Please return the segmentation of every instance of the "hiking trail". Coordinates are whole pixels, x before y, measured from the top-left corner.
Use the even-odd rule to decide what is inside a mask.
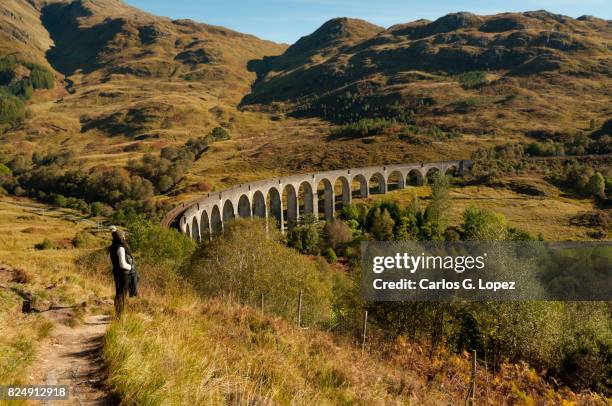
[[[116,405],[121,402],[105,387],[105,380],[106,376],[101,355],[104,335],[111,321],[110,316],[106,315],[90,315],[86,317],[83,323],[71,328],[65,322],[70,316],[66,308],[42,313],[55,325],[50,336],[41,346],[35,363],[37,370],[29,377],[32,384],[58,385],[68,385],[70,394],[68,400],[46,401],[41,404],[48,405]]]

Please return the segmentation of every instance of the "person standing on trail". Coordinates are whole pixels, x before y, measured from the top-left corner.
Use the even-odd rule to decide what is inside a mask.
[[[112,241],[109,251],[116,291],[114,302],[115,312],[116,317],[119,317],[123,312],[130,281],[130,274],[133,268],[133,261],[123,234],[117,227],[111,225]]]

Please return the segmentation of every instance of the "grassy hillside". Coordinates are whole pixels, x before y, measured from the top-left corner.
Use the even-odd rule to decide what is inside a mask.
[[[531,133],[564,134],[587,130],[591,119],[603,123],[610,115],[608,104],[612,55],[607,45],[612,37],[611,22],[591,17],[572,18],[541,11],[480,16],[469,13],[450,14],[433,21],[421,20],[380,30],[370,30],[370,35],[339,37],[328,45],[323,34],[333,26],[335,31],[350,32],[355,24],[343,19],[331,20],[310,36],[305,37],[281,55],[253,65],[259,76],[252,93],[243,100],[244,105],[267,105],[276,101],[284,109],[298,116],[317,116],[338,122],[353,122],[365,117],[385,117],[426,127],[434,125],[442,129],[473,134],[523,135]],[[309,47],[297,47],[301,43],[309,43]]]
[[[342,329],[343,319],[362,316],[360,305],[352,302],[354,313],[339,302],[344,295],[351,296],[351,284],[342,265],[332,266],[311,257],[296,258],[297,253],[277,241],[274,234],[265,234],[263,225],[243,221],[233,224],[221,240],[199,248],[194,255],[156,255],[152,263],[150,254],[162,240],[167,247],[178,247],[179,237],[153,230],[148,242],[137,237],[142,271],[147,275],[143,287],[146,296],[134,302],[125,317],[113,324],[107,334],[104,356],[109,365],[110,381],[126,404],[194,403],[199,404],[414,404],[437,405],[464,401],[469,384],[470,361],[468,353],[455,354],[448,348],[442,348],[431,355],[428,342],[412,338],[407,334],[394,335],[383,325],[371,324],[367,345],[363,350],[358,343],[360,327]],[[604,405],[605,399],[587,391],[577,394],[564,387],[554,387],[538,372],[525,364],[502,363],[498,369],[481,361],[479,366],[477,399],[488,404],[511,404],[568,403]],[[304,289],[303,328],[295,326],[295,294],[298,288]],[[292,279],[292,274],[307,270],[320,281]],[[532,333],[547,337],[550,332],[537,327]],[[266,291],[263,313],[258,294]],[[189,267],[180,266],[186,258]],[[245,237],[251,242],[245,246]]]
[[[128,158],[138,158],[143,152],[160,150],[164,145],[184,143],[188,138],[204,135],[219,124],[239,133],[242,128],[266,128],[265,122],[256,115],[238,113],[235,106],[248,91],[255,75],[245,69],[249,60],[283,52],[284,46],[226,29],[185,20],[175,21],[145,13],[114,0],[103,1],[37,2],[14,1],[6,4],[7,14],[19,22],[31,17],[24,29],[28,29],[27,41],[22,44],[12,37],[12,26],[3,24],[0,33],[10,39],[6,53],[15,52],[18,59],[35,62],[42,61],[56,72],[57,87],[50,91],[37,91],[27,105],[30,116],[6,131],[2,138],[3,150],[12,154],[62,150],[69,143],[72,151],[84,160],[83,165],[87,168],[98,165],[124,165]]]
[[[51,309],[62,309],[64,323],[70,326],[80,323],[85,315],[94,311],[107,311],[111,290],[108,284],[100,283],[101,279],[75,263],[76,259],[102,246],[106,242],[96,232],[95,223],[88,222],[75,212],[50,208],[27,199],[9,199],[5,197],[0,201],[0,327],[3,333],[0,339],[0,352],[4,355],[0,360],[0,383],[18,382],[26,383],[40,365],[36,365],[38,350],[54,326],[46,316]],[[32,313],[22,313],[22,303],[27,297],[31,301]],[[108,278],[101,278],[106,283]]]
[[[40,8],[35,5],[37,3],[18,0],[6,0],[0,6],[0,55],[13,54],[19,54],[29,61],[44,64],[48,64],[45,56],[46,52],[53,43],[48,32],[40,22]]]
[[[140,298],[130,300],[128,314],[111,325],[102,354],[108,366],[108,384],[126,404],[181,402],[189,401],[202,403],[309,404],[314,400],[320,404],[436,404],[464,400],[470,375],[470,356],[442,347],[431,359],[428,340],[414,340],[403,334],[389,341],[388,332],[372,324],[365,352],[358,345],[359,326],[347,325],[343,319],[362,315],[348,314],[338,298],[351,293],[345,260],[331,265],[315,257],[301,255],[272,238],[264,238],[261,229],[243,223],[212,247],[202,246],[192,258],[193,245],[173,231],[154,229],[152,235],[133,227],[130,241],[138,256],[139,269],[143,279]],[[28,382],[27,376],[36,371],[37,350],[53,326],[39,314],[20,314],[23,292],[32,293],[34,308],[43,312],[51,306],[72,306],[65,322],[76,326],[90,311],[107,312],[112,285],[106,252],[99,248],[108,243],[105,232],[98,234],[94,223],[73,211],[46,207],[28,199],[4,199],[0,202],[2,229],[0,319],[6,333],[0,341],[0,345],[9,357],[0,367],[1,381]],[[552,239],[583,239],[600,227],[571,225],[573,216],[596,209],[592,201],[565,198],[561,191],[533,177],[507,179],[509,185],[523,184],[522,188],[463,187],[450,189],[449,224],[460,224],[462,211],[470,204],[504,214],[509,224]],[[478,375],[478,398],[493,404],[531,404],[539,402],[576,402],[580,404],[605,404],[604,398],[587,392],[575,393],[566,388],[554,386],[539,372],[524,364],[506,363],[496,371],[480,363]],[[408,204],[415,193],[425,205],[430,199],[430,186],[395,191],[382,198]],[[295,289],[304,289],[303,329],[295,328]],[[535,200],[524,193],[526,185],[545,191],[547,195]],[[260,310],[259,289],[265,289],[264,314]],[[241,285],[250,289],[232,291],[232,287]],[[359,310],[359,304],[351,302],[349,309]],[[308,272],[309,278],[300,277],[298,272]]]
[[[361,20],[343,18],[333,19],[289,48],[230,30],[186,20],[175,21],[145,13],[116,0],[28,2],[14,0],[4,3],[0,33],[5,39],[0,56],[13,52],[20,62],[0,84],[15,90],[20,100],[11,100],[11,122],[1,128],[2,164],[7,165],[13,160],[29,160],[33,154],[58,155],[69,149],[73,155],[61,168],[94,175],[112,167],[124,167],[150,153],[157,157],[164,146],[180,148],[191,138],[203,137],[218,125],[228,130],[232,139],[214,144],[194,158],[188,169],[175,176],[171,188],[155,196],[155,201],[169,200],[173,204],[207,191],[281,174],[373,164],[467,158],[478,148],[518,141],[574,143],[599,142],[599,149],[572,148],[568,153],[609,151],[609,72],[609,22],[592,18],[573,19],[542,12],[481,17],[468,14],[449,15],[434,22],[420,21],[385,29]],[[27,89],[33,62],[54,73],[54,87]],[[348,123],[382,115],[380,124],[358,123],[358,129],[333,126],[335,121]],[[450,57],[463,63],[449,63]]]

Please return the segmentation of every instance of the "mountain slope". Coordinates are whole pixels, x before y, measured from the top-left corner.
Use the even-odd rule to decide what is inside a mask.
[[[112,79],[111,75],[130,75],[139,78],[169,78],[188,81],[236,81],[246,87],[253,76],[244,73],[247,60],[280,51],[283,47],[268,41],[264,41],[252,36],[235,32],[228,29],[198,23],[188,20],[172,20],[151,15],[124,4],[118,0],[80,0],[67,3],[52,3],[42,8],[42,20],[56,45],[48,52],[48,58],[57,70],[68,76],[80,71],[84,74],[91,74],[96,71],[103,81]]]
[[[2,140],[8,154],[29,153],[42,150],[46,153],[61,150],[68,144],[76,155],[86,160],[86,167],[102,162],[106,165],[124,164],[128,158],[136,158],[143,152],[160,148],[169,143],[184,143],[188,138],[202,136],[220,124],[238,132],[241,125],[260,125],[258,120],[236,110],[235,106],[249,91],[256,74],[247,71],[247,61],[281,53],[287,47],[227,29],[186,20],[174,20],[149,14],[129,6],[118,0],[91,0],[41,1],[11,0],[1,7],[3,21],[15,21],[0,26],[0,38],[4,39],[0,57],[13,52],[19,60],[38,62],[54,69],[56,80],[55,89],[48,91],[36,91],[27,106],[31,117],[7,130]],[[20,23],[24,33],[15,29]],[[139,142],[127,145],[126,140]]]
[[[18,53],[31,62],[46,64],[45,52],[51,47],[52,41],[47,31],[40,23],[40,10],[30,2],[19,0],[3,0],[0,4],[0,55],[4,55]]]
[[[356,41],[337,40],[332,47],[324,46],[322,52],[304,51],[311,63],[304,66],[291,48],[282,55],[257,66],[259,79],[242,103],[246,105],[263,105],[275,102],[286,102],[286,108],[300,115],[314,115],[341,122],[351,122],[363,117],[404,117],[414,114],[425,125],[434,123],[440,127],[475,133],[497,130],[524,133],[556,122],[555,130],[579,129],[590,117],[604,120],[611,112],[606,108],[610,97],[612,69],[612,22],[590,17],[572,18],[541,11],[521,13],[506,13],[493,16],[480,16],[469,13],[450,14],[432,22],[422,20],[395,26]],[[480,120],[464,119],[467,113],[473,116],[480,116]],[[292,65],[286,61],[299,61]]]

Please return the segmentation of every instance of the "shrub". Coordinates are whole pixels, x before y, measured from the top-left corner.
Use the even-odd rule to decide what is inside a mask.
[[[211,191],[212,189],[212,184],[211,186],[210,182],[204,181],[199,183],[198,182],[197,189],[198,191],[207,192]]]
[[[287,244],[301,252],[307,254],[316,254],[318,251],[320,239],[319,231],[314,223],[309,223],[295,227],[288,232],[287,237]]]
[[[397,121],[381,118],[365,118],[359,120],[359,121],[344,125],[336,129],[332,132],[332,136],[337,137],[345,137],[349,138],[358,137],[362,137],[379,134],[380,133],[387,129],[397,125]]]
[[[22,284],[31,283],[32,281],[32,275],[25,270],[20,268],[14,268],[12,271],[12,277],[11,281],[17,283]]]
[[[466,72],[456,75],[456,79],[461,85],[465,89],[471,89],[480,87],[488,82],[486,78],[486,72],[482,71],[469,71],[471,72]]]
[[[91,233],[83,231],[79,231],[72,240],[72,245],[76,248],[92,248],[97,246],[97,239]]]
[[[53,196],[53,204],[54,204],[60,207],[67,207],[68,202],[67,198],[60,194]]]
[[[353,220],[359,221],[361,217],[361,213],[357,205],[353,204],[347,204],[349,205],[344,205],[340,211],[339,216],[341,219],[346,221]]]
[[[163,193],[167,191],[173,187],[174,183],[173,179],[170,176],[164,175],[157,180],[157,189],[161,192]]]
[[[191,255],[195,249],[195,243],[188,237],[176,230],[164,227],[154,224],[143,216],[137,216],[128,223],[128,242],[131,249],[136,252],[142,257],[153,262],[180,265],[186,261]]]
[[[351,242],[353,233],[351,229],[347,224],[340,220],[336,220],[325,223],[324,232],[328,243],[333,250],[337,250],[345,244]]]
[[[10,91],[13,95],[21,97],[23,100],[27,100],[32,97],[34,90],[32,83],[28,80],[23,80],[11,86]]]
[[[369,230],[373,238],[378,241],[388,241],[393,240],[394,235],[393,231],[395,222],[391,216],[386,208],[375,208],[373,214]]]
[[[602,174],[598,172],[594,173],[588,181],[587,188],[589,194],[602,199],[605,199],[606,195],[605,191],[606,187],[605,180]]]
[[[38,67],[34,67],[31,72],[30,76],[30,80],[32,85],[35,89],[52,89],[54,86],[54,78],[52,72],[42,68]]]
[[[476,240],[483,241],[494,241],[505,240],[507,236],[506,220],[502,215],[494,213],[485,209],[481,209],[471,206],[464,211],[462,227],[464,235],[464,239],[470,241]]]
[[[38,243],[34,245],[34,248],[38,250],[42,250],[53,249],[54,247],[53,243],[47,238],[46,238],[40,243]]]
[[[211,134],[215,141],[219,141],[226,140],[230,139],[230,134],[225,128],[218,126],[212,130],[210,134]]]
[[[335,263],[337,260],[338,259],[336,254],[333,248],[331,247],[330,247],[325,250],[325,256],[326,260],[330,263]]]
[[[94,202],[90,204],[90,211],[91,215],[95,217],[103,214],[105,210],[105,207],[103,203],[99,202]]]
[[[4,94],[0,94],[0,124],[13,124],[25,117],[25,110],[24,103],[18,98],[14,96]]]
[[[203,295],[228,296],[242,303],[258,304],[263,293],[267,310],[289,319],[295,317],[296,301],[299,291],[303,291],[303,315],[306,323],[316,323],[328,320],[331,314],[332,292],[332,280],[330,272],[319,268],[316,263],[282,244],[280,235],[270,228],[267,232],[264,220],[250,220],[238,219],[228,223],[224,235],[216,239],[209,245],[205,245],[197,253],[191,265],[185,268],[185,273]]]

